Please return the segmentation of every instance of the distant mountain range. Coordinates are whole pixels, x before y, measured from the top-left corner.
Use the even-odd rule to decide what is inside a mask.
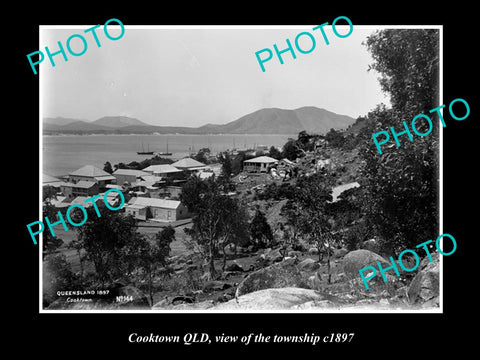
[[[137,119],[123,116],[111,116],[103,117],[92,122],[82,120],[60,117],[43,119],[43,134],[149,134],[158,133],[163,134],[170,133],[193,134],[282,134],[295,135],[304,130],[309,133],[324,134],[332,128],[337,129],[343,129],[354,123],[355,119],[345,115],[341,115],[312,106],[291,110],[272,108],[264,108],[246,115],[229,123],[220,125],[214,124],[209,124],[197,127],[156,126],[147,124]]]

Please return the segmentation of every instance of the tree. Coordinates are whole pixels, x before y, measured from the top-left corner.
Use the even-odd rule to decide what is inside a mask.
[[[135,220],[132,216],[110,211],[102,212],[102,216],[98,218],[93,207],[86,209],[87,213],[87,221],[81,226],[77,227],[79,246],[85,250],[85,257],[94,264],[98,280],[104,285],[110,283],[115,279],[123,277],[129,266],[125,261],[123,250],[130,242],[138,240],[136,236],[136,225]],[[79,223],[82,219],[77,218],[79,212],[75,211],[73,216],[75,222]]]
[[[236,207],[234,199],[222,194],[218,181],[213,177],[203,180],[196,176],[192,176],[184,185],[182,189],[181,200],[194,215],[191,229],[185,229],[186,234],[191,236],[198,245],[204,249],[202,253],[208,265],[210,276],[216,278],[216,271],[214,263],[215,257],[219,249],[220,243],[225,242],[227,236],[233,236],[227,232],[238,229],[237,225],[233,227],[232,222],[238,221]]]
[[[257,209],[255,215],[250,224],[249,230],[250,232],[250,236],[253,241],[256,248],[264,248],[268,247],[273,240],[273,234],[270,226],[268,223],[264,213]]]
[[[295,197],[289,200],[284,211],[289,217],[288,222],[295,225],[299,234],[308,242],[316,247],[318,251],[320,262],[325,251],[327,255],[327,263],[329,278],[330,282],[331,271],[330,264],[330,254],[333,244],[333,227],[329,205],[332,200],[332,190],[333,178],[325,170],[308,177],[303,177],[299,179],[297,183]]]
[[[230,155],[226,152],[219,154],[218,159],[222,166],[221,174],[222,176],[230,178],[232,174],[232,160]]]
[[[296,160],[297,158],[302,156],[304,154],[302,150],[299,147],[296,140],[292,139],[288,139],[288,141],[284,144],[281,155],[282,158],[286,158],[292,161]]]
[[[282,155],[281,151],[276,148],[278,147],[272,146],[271,146],[269,150],[269,156],[273,158],[278,160],[282,159]]]
[[[316,137],[317,136],[308,134],[304,129],[303,131],[302,131],[298,134],[297,141],[297,146],[303,150],[306,151],[313,151],[315,146],[314,142]]]
[[[225,271],[227,257],[226,252],[227,246],[233,245],[236,253],[237,246],[246,245],[250,239],[248,229],[248,215],[244,205],[230,197],[226,197],[223,199],[225,202],[223,207],[226,212],[222,217],[221,220],[222,233],[219,245],[222,250],[223,258],[222,271]]]
[[[439,31],[435,29],[388,29],[376,32],[367,38],[366,45],[374,61],[369,67],[380,74],[379,82],[383,91],[389,95],[392,108],[396,113],[396,120],[412,118],[417,115],[438,106],[439,78]]]
[[[209,148],[201,148],[192,158],[202,163],[207,164],[208,162],[208,156],[209,156],[211,152]]]
[[[42,195],[43,199],[42,213],[43,218],[48,217],[48,219],[56,219],[58,210],[52,203],[52,199],[56,199],[56,192],[53,187],[48,186],[43,189]],[[61,238],[52,236],[51,231],[44,231],[42,235],[43,235],[43,249],[42,254],[44,258],[48,254],[54,252],[65,243]]]
[[[234,176],[242,172],[243,168],[243,162],[248,159],[245,152],[241,151],[243,152],[240,152],[232,158],[231,157],[231,161],[232,171],[231,172],[233,176]]]
[[[438,233],[438,127],[434,126],[432,133],[425,137],[416,137],[413,142],[403,141],[401,147],[388,149],[380,156],[371,141],[365,142],[360,152],[364,164],[361,173],[365,181],[364,185],[363,209],[368,223],[386,246],[393,248],[394,252],[413,247],[418,243],[418,239],[428,239],[437,237]],[[423,113],[431,115],[428,111],[438,106],[438,93],[439,31],[432,29],[390,29],[376,32],[367,39],[366,45],[374,61],[369,67],[380,73],[380,84],[384,92],[390,95],[391,109],[379,106],[367,115],[373,133],[393,126],[398,132],[403,130],[402,121]]]
[[[153,280],[158,267],[166,265],[166,260],[170,253],[170,244],[175,238],[175,228],[168,226],[155,234],[155,238],[153,239],[144,235],[137,233],[133,236],[132,240],[127,243],[123,250],[123,255],[131,270],[133,268],[137,268],[141,270],[146,278],[147,282],[150,303],[153,304]]]
[[[103,170],[108,173],[111,174],[113,173],[113,169],[111,163],[107,161],[104,165],[104,166]]]
[[[331,128],[329,132],[326,134],[325,138],[328,142],[330,146],[335,147],[342,147],[345,141],[343,134],[341,132]]]
[[[235,190],[235,184],[231,181],[232,171],[233,171],[232,166],[232,160],[230,155],[226,151],[225,153],[221,153],[218,157],[219,162],[222,164],[222,168],[221,173],[218,179],[218,181],[222,189],[226,193]]]
[[[44,306],[47,306],[58,298],[55,292],[61,290],[78,288],[77,279],[71,270],[64,254],[54,254],[46,256],[43,268],[43,285],[44,289],[43,298]]]

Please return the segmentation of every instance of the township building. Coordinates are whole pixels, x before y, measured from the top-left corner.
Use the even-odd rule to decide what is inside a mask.
[[[273,165],[278,163],[278,160],[275,159],[267,156],[261,156],[252,159],[246,160],[243,163],[243,170],[250,173],[266,173],[269,171],[269,167]]]
[[[191,217],[191,215],[186,207],[178,200],[169,200],[156,198],[138,197],[134,197],[129,201],[127,206],[125,206],[125,212],[132,215],[135,219],[145,220],[149,219],[159,221],[175,221]]]
[[[71,205],[78,204],[87,208],[92,206],[91,202],[85,203],[85,200],[98,194],[102,196],[95,201],[99,206],[103,206],[104,193],[110,189],[116,189],[122,192],[127,202],[123,208],[125,212],[140,220],[147,220],[171,222],[190,218],[192,215],[184,205],[178,200],[182,190],[180,183],[186,180],[178,179],[178,175],[195,173],[199,175],[212,176],[214,171],[204,164],[190,158],[184,158],[171,165],[152,165],[142,170],[126,169],[117,169],[112,175],[92,165],[86,165],[70,173],[62,180],[46,175],[42,178],[43,187],[52,186],[57,190],[56,198],[51,199],[51,203],[61,211],[65,211]],[[121,199],[120,194],[114,191],[107,194],[107,201],[113,207],[118,207]]]
[[[131,184],[136,182],[143,179],[141,178],[144,176],[150,175],[150,174],[144,171],[131,169],[117,169],[112,175],[116,178],[116,183],[120,185],[125,183],[127,182]]]
[[[48,187],[59,188],[60,186],[63,182],[59,179],[49,175],[45,174],[43,174],[42,181],[42,187]]]
[[[76,183],[80,181],[87,181],[97,183],[99,190],[104,190],[106,185],[114,183],[117,180],[114,176],[92,165],[86,165],[78,169],[73,172],[69,173],[68,177],[71,182]]]
[[[189,171],[193,172],[207,169],[208,167],[204,164],[194,159],[187,157],[177,161],[172,164],[171,165],[176,168],[185,171]]]
[[[83,196],[88,197],[95,195],[99,193],[99,186],[97,183],[89,181],[82,180],[75,183],[71,182],[62,182],[60,185],[60,189],[61,193],[65,196],[67,200],[71,200],[79,196]]]
[[[169,164],[160,164],[158,165],[151,165],[144,169],[142,171],[156,177],[163,178],[167,178],[174,177],[174,175],[182,172],[182,170],[173,166]]]

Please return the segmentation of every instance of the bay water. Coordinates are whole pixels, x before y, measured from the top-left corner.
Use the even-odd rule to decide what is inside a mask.
[[[168,151],[173,155],[165,156],[176,160],[187,156],[192,152],[196,152],[202,148],[209,148],[213,154],[230,149],[236,148],[238,149],[253,148],[260,145],[282,147],[289,138],[296,138],[296,135],[233,134],[207,135],[166,134],[156,135],[65,135],[43,136],[41,148],[43,173],[53,176],[60,176],[65,175],[85,165],[94,165],[102,170],[107,160],[113,166],[121,162],[127,164],[133,161],[141,161],[154,156],[152,155],[138,155],[136,151],[143,151],[166,152],[168,143]]]

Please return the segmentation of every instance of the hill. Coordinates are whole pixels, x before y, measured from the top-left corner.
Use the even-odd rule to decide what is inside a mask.
[[[66,133],[98,133],[107,132],[113,128],[103,126],[88,122],[79,120],[74,120],[63,125],[58,125],[44,122],[43,127],[43,131],[49,133],[47,132]]]
[[[92,124],[109,127],[118,128],[129,126],[149,126],[149,125],[135,118],[132,118],[124,116],[106,116],[92,122]]]
[[[324,134],[332,128],[342,129],[354,123],[355,119],[345,115],[341,115],[316,107],[310,106],[291,110],[276,108],[264,108],[251,113],[225,124],[207,124],[196,128],[190,127],[162,126],[155,126],[147,124],[137,119],[123,116],[111,116],[103,117],[92,122],[69,119],[52,121],[50,117],[44,119],[44,133],[78,133],[83,134],[94,133],[117,134],[127,134],[136,133],[141,134],[164,133],[199,134],[280,134],[295,135],[304,130],[309,133]]]
[[[63,126],[73,122],[82,121],[86,122],[87,121],[77,119],[60,117],[50,118],[52,117],[45,117],[47,118],[43,118],[43,124],[48,124],[54,126]]]
[[[294,110],[290,110],[275,108],[267,108],[258,110],[229,123],[222,125],[215,125],[209,124],[199,128],[200,131],[212,133],[218,133],[275,134],[297,134],[304,130],[310,133],[324,134],[332,128],[338,129],[345,128],[356,120],[346,115],[341,115],[322,109],[311,106],[309,107],[302,107]]]

